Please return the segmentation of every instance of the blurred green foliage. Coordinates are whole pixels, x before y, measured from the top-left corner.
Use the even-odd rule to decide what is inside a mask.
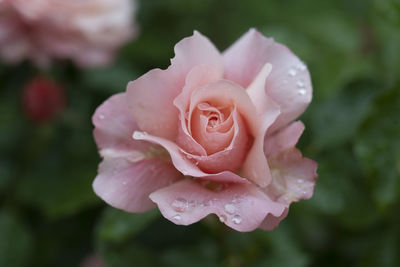
[[[138,20],[141,36],[124,47],[113,65],[102,69],[79,70],[66,61],[55,64],[47,74],[65,87],[68,95],[68,107],[58,119],[44,125],[34,125],[25,118],[21,108],[21,92],[24,84],[40,72],[28,63],[13,67],[0,65],[0,266],[78,266],[87,255],[95,251],[111,266],[291,266],[400,266],[400,4],[398,0],[272,0],[266,1],[214,0],[143,0],[139,2]],[[307,128],[299,145],[305,155],[319,162],[319,177],[313,198],[293,205],[287,218],[272,232],[255,231],[245,234],[235,232],[222,225],[213,216],[188,227],[176,226],[162,218],[157,210],[146,214],[128,214],[108,207],[94,195],[91,186],[100,160],[92,136],[91,116],[98,105],[112,94],[124,90],[127,83],[154,67],[166,68],[173,53],[174,44],[197,29],[212,40],[219,49],[223,50],[250,28],[254,27],[290,47],[308,66],[313,80],[314,100],[302,118]]]

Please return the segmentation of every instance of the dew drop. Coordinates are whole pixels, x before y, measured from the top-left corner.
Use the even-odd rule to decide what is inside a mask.
[[[100,114],[99,117],[99,119],[103,120],[105,117],[103,114]]]
[[[225,211],[229,214],[231,214],[235,213],[236,209],[234,205],[232,204],[226,204],[224,207]]]
[[[242,221],[242,219],[240,215],[234,215],[232,219],[232,222],[236,224],[240,224]]]
[[[223,214],[220,216],[219,217],[220,222],[225,222],[227,219],[226,215]]]
[[[176,214],[173,218],[178,221],[181,220],[181,215],[180,214]]]
[[[171,205],[175,211],[179,212],[183,212],[186,211],[189,205],[188,201],[185,199],[180,197],[173,201],[173,203]]]
[[[289,75],[294,77],[297,73],[298,72],[294,69],[290,69],[288,73]]]
[[[301,89],[298,91],[299,95],[305,95],[306,94],[306,90],[305,89]]]
[[[304,63],[300,63],[297,67],[298,69],[302,71],[306,70],[306,65]]]
[[[136,139],[143,139],[147,134],[148,136],[147,132],[143,132],[135,131],[133,135],[133,138]]]
[[[303,82],[302,81],[298,81],[296,84],[299,88],[303,88],[305,86]]]

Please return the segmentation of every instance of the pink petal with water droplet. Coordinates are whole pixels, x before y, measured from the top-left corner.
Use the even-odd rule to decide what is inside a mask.
[[[277,154],[272,155],[269,160],[273,177],[273,181],[265,190],[269,196],[279,201],[288,205],[292,202],[295,202],[304,199],[308,199],[312,197],[315,184],[317,177],[317,166],[316,162],[308,158],[304,158],[299,150],[294,148],[284,150]]]
[[[154,204],[149,198],[149,194],[178,180],[182,179],[182,175],[169,163],[154,159],[143,160],[136,162],[131,162],[128,160],[119,158],[117,159],[105,159],[99,166],[98,174],[93,183],[93,188],[96,194],[113,207],[130,212],[144,212],[154,208]]]
[[[281,113],[269,130],[271,133],[286,125],[303,113],[306,108],[311,101],[312,95],[312,87],[309,73],[307,67],[285,46],[274,41],[273,39],[267,38],[254,29],[251,29],[223,53],[224,63],[225,68],[224,77],[239,84],[245,88],[249,86],[266,63],[272,64],[272,70],[267,79],[265,87],[267,92],[280,107]]]
[[[285,206],[281,204],[272,201],[260,190],[256,186],[249,184],[231,184],[218,191],[213,191],[192,180],[186,179],[170,186],[161,189],[155,192],[150,195],[151,200],[157,204],[164,217],[176,224],[187,225],[194,223],[212,213],[218,215],[223,222],[230,227],[238,231],[245,232],[251,231],[257,228],[268,214],[272,214],[277,217],[284,213]],[[174,202],[178,199],[187,202],[187,206],[184,210],[174,208]]]

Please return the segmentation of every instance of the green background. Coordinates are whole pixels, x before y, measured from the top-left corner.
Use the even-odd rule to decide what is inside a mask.
[[[57,62],[46,74],[26,62],[12,68],[0,62],[0,266],[78,266],[89,253],[97,252],[111,266],[310,266],[400,266],[400,2],[396,0],[273,0],[269,1],[239,0],[141,0],[137,16],[140,32],[138,38],[123,48],[112,66],[100,69],[79,70],[68,62]],[[287,218],[272,232],[256,231],[244,234],[233,231],[221,224],[212,216],[191,226],[177,226],[161,217],[158,211],[138,215],[124,213],[106,206],[93,192],[91,186],[100,160],[92,135],[91,115],[99,104],[113,94],[124,90],[127,83],[155,67],[166,68],[173,53],[174,44],[197,29],[212,40],[221,52],[251,27],[255,27],[265,35],[285,44],[308,65],[313,82],[314,94],[313,102],[301,118],[307,127],[299,145],[304,155],[317,161],[319,178],[312,199],[293,204]],[[68,100],[67,108],[58,119],[46,124],[36,125],[27,120],[21,109],[21,92],[24,84],[37,74],[45,74],[66,88]]]

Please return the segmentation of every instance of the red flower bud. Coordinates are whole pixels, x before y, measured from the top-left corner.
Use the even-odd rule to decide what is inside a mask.
[[[32,80],[26,84],[23,93],[22,98],[23,104],[23,108],[26,115],[30,120],[36,123],[44,123],[49,121],[52,119],[65,108],[66,101],[66,97],[63,88],[53,81],[47,78],[43,77],[37,77]]]

